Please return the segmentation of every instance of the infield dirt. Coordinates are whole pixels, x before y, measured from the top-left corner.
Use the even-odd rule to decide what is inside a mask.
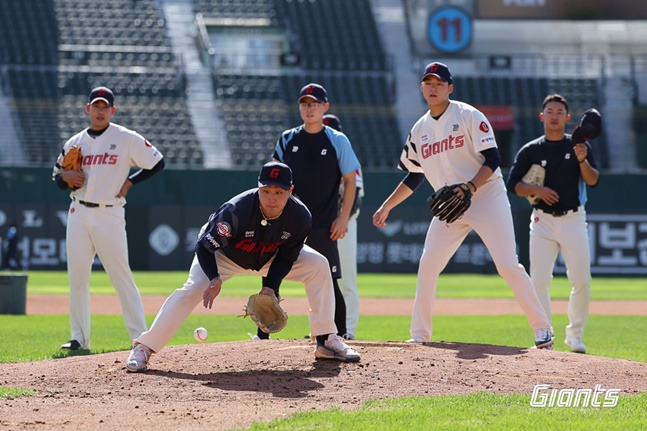
[[[622,394],[647,392],[647,363],[560,352],[487,345],[448,343],[409,344],[405,343],[350,342],[363,355],[360,363],[351,364],[313,359],[314,345],[306,340],[287,340],[253,341],[244,341],[168,347],[152,356],[148,373],[128,374],[124,367],[128,351],[26,363],[0,364],[0,386],[34,388],[35,395],[0,401],[0,429],[44,430],[77,429],[91,430],[120,429],[165,430],[227,429],[246,427],[257,421],[267,421],[299,412],[337,407],[351,409],[358,408],[364,401],[415,395],[465,394],[479,392],[530,394],[536,384],[547,384],[556,389],[593,389],[597,384],[606,389],[620,389]]]

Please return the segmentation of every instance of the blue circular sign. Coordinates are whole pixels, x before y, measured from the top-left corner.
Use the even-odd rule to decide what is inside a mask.
[[[461,8],[453,6],[444,6],[435,10],[430,14],[427,33],[428,39],[434,48],[444,53],[456,53],[461,51],[470,45],[473,36],[472,21],[472,17],[468,12]]]

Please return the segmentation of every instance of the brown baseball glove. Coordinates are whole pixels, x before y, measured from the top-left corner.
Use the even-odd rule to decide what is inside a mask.
[[[523,182],[527,184],[534,185],[543,186],[545,178],[545,168],[537,164],[532,164],[530,168],[527,172],[522,179],[522,183]],[[534,195],[530,195],[526,197],[532,206],[539,202],[540,198]]]
[[[286,326],[288,317],[287,313],[280,307],[279,300],[269,295],[254,294],[249,297],[247,304],[243,311],[246,313],[242,317],[250,316],[256,325],[264,332],[269,334],[279,332]]]
[[[73,144],[65,155],[62,162],[61,168],[65,171],[71,170],[75,170],[80,171],[82,162],[82,154],[81,149],[77,146]]]

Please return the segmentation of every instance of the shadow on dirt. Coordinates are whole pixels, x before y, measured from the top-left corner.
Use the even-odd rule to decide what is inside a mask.
[[[312,368],[308,370],[258,370],[217,372],[205,374],[196,374],[150,370],[146,374],[175,379],[181,379],[201,381],[205,387],[230,391],[252,391],[270,393],[275,397],[288,398],[302,398],[308,396],[309,392],[315,391],[324,387],[324,384],[320,383],[315,379],[332,379],[339,376],[341,363],[337,361],[326,361],[314,361]]]
[[[529,349],[507,346],[480,344],[474,344],[447,342],[427,342],[422,344],[423,346],[447,350],[455,350],[457,358],[464,359],[485,359],[491,356],[510,356],[525,355]]]

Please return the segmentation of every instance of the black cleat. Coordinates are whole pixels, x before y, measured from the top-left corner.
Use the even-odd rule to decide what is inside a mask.
[[[82,349],[80,343],[76,340],[73,339],[60,346],[61,349],[64,349],[74,351]]]

